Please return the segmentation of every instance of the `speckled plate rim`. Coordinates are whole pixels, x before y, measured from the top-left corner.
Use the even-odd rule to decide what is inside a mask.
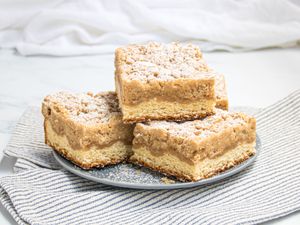
[[[240,172],[246,168],[253,163],[256,159],[260,151],[261,147],[261,143],[260,139],[257,134],[256,139],[256,154],[249,158],[249,159],[238,165],[221,173],[210,178],[205,179],[195,182],[190,182],[170,184],[140,184],[122,181],[122,182],[113,181],[109,179],[102,178],[96,177],[90,174],[86,173],[82,170],[75,169],[72,163],[64,158],[54,151],[53,152],[54,157],[59,164],[64,168],[70,172],[74,174],[84,178],[90,180],[100,183],[112,186],[133,189],[146,189],[150,190],[169,189],[173,189],[190,188],[203,185],[207,185],[224,179],[234,175]]]

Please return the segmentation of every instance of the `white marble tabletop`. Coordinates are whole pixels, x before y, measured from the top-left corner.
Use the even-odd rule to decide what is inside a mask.
[[[2,151],[9,139],[12,131],[18,119],[29,104],[39,106],[44,96],[50,93],[61,90],[67,90],[79,92],[84,91],[91,91],[96,92],[106,90],[114,90],[114,80],[113,55],[84,56],[80,57],[24,57],[16,55],[14,52],[6,50],[0,50],[0,161],[0,177],[11,174],[14,160],[3,156]],[[230,105],[237,106],[242,106],[265,107],[284,97],[300,87],[300,48],[293,49],[275,49],[241,53],[230,53],[222,52],[208,53],[204,54],[205,58],[209,65],[225,75],[227,80],[229,93]],[[272,221],[268,224],[299,224],[300,218],[300,212]],[[0,205],[0,224],[16,224],[1,204]]]

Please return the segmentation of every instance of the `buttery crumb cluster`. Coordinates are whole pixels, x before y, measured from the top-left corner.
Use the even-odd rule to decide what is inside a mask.
[[[210,116],[203,119],[199,120],[179,122],[156,121],[145,123],[153,128],[165,130],[171,135],[182,137],[189,139],[198,138],[204,138],[211,135],[218,133],[225,129],[233,128],[237,126],[242,126],[248,123],[248,117],[243,113],[230,113],[226,111],[218,109],[215,115]]]
[[[91,92],[85,93],[60,92],[55,94],[47,96],[44,101],[45,102],[61,111],[69,116],[74,121],[88,125],[94,125],[98,123],[106,122],[115,114],[121,114],[118,105],[116,94],[113,92],[108,92],[100,93],[95,95]]]
[[[122,65],[123,69],[126,73],[126,79],[133,80],[138,80],[144,82],[148,82],[152,80],[170,80],[182,78],[201,78],[207,76],[211,76],[210,70],[202,58],[202,54],[198,47],[191,45],[181,45],[177,43],[165,44],[165,45],[152,42],[145,45],[131,45],[118,50],[123,52],[122,58],[126,62]]]

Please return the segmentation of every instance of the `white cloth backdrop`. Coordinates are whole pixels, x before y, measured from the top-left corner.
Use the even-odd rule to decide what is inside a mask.
[[[144,0],[140,1],[122,0],[109,0],[105,1],[93,0],[78,1],[74,0],[28,0],[24,1],[8,0],[0,0],[0,48],[13,48],[23,55],[36,55],[41,54],[63,56],[88,54],[111,53],[116,46],[131,43],[140,43],[152,40],[165,42],[176,41],[191,41],[201,44],[201,48],[205,51],[220,50],[236,51],[249,50],[272,47],[282,47],[299,45],[300,35],[300,1],[294,0],[261,0],[243,1],[229,0],[225,1],[209,0],[164,0]]]

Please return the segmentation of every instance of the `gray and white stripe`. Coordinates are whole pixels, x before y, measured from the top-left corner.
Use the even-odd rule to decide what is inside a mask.
[[[265,109],[259,111],[256,115],[258,127],[257,131],[262,143],[262,150],[255,163],[237,175],[223,181],[202,187],[182,190],[165,190],[155,191],[120,189],[85,180],[61,169],[52,157],[51,150],[43,144],[43,134],[40,128],[42,120],[38,109],[32,108],[28,109],[20,120],[9,144],[5,151],[8,156],[13,156],[18,158],[15,169],[18,173],[0,179],[1,202],[13,216],[19,224],[179,224],[256,224],[289,214],[300,209],[300,91],[297,91],[279,102]]]

